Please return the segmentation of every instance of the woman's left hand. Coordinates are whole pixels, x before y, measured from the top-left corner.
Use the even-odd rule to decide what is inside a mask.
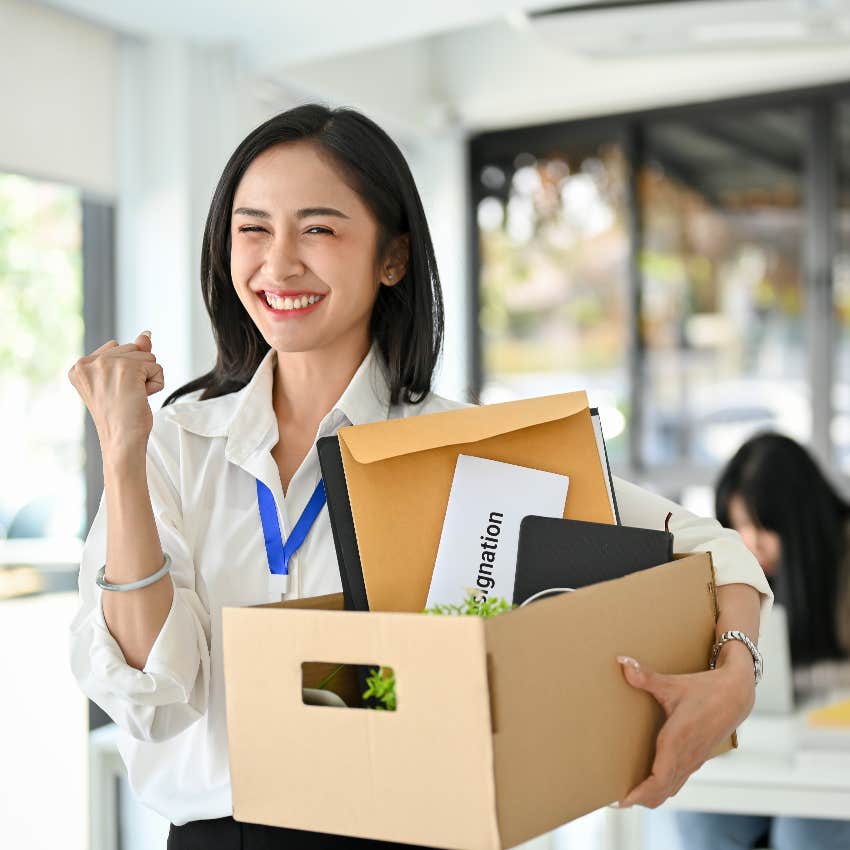
[[[742,644],[727,654],[723,665],[714,670],[692,674],[663,675],[641,667],[635,659],[624,656],[617,658],[623,667],[625,678],[631,686],[646,691],[654,697],[665,712],[666,719],[657,737],[655,755],[650,776],[627,795],[618,805],[625,807],[637,804],[654,809],[680,790],[690,775],[712,756],[750,712],[755,696],[752,658]]]

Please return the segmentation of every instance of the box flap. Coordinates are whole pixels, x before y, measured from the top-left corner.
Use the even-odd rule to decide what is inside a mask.
[[[437,847],[453,847],[465,850],[498,850],[492,744],[483,621],[473,617],[437,617],[400,614],[257,608],[224,608],[223,637],[229,747],[234,809],[236,820]],[[382,664],[395,669],[398,706],[395,712],[304,705],[301,698],[301,665],[305,662],[335,662],[351,664]]]
[[[518,401],[474,407],[341,428],[338,435],[358,463],[367,464],[397,456],[445,446],[476,442],[501,434],[568,417],[588,408],[586,392],[581,391]]]
[[[651,696],[628,686],[615,656],[628,654],[661,673],[682,673],[706,670],[715,630],[715,598],[710,555],[704,553],[532,604],[486,622],[487,649],[491,659],[493,708],[498,726],[495,738],[496,789],[500,831],[505,846],[511,846],[621,798],[647,776],[651,768],[656,734],[663,720],[663,712]]]
[[[312,597],[307,597],[260,604],[250,607],[260,608],[291,609],[330,610],[345,610],[344,597],[341,593]]]

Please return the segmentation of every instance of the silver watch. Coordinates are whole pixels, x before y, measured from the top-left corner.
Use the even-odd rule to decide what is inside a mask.
[[[718,641],[713,645],[709,662],[709,669],[715,669],[718,656],[721,649],[725,644],[732,640],[737,640],[742,642],[747,648],[752,656],[754,665],[754,678],[755,684],[759,683],[763,674],[763,657],[757,647],[747,634],[738,630],[731,630],[722,633]]]

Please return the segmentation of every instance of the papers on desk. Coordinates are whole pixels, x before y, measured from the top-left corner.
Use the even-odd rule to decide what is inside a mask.
[[[826,703],[809,709],[800,720],[797,731],[795,759],[798,764],[817,768],[846,767],[850,758],[850,693],[834,694]]]
[[[427,608],[439,604],[460,604],[471,589],[479,599],[502,598],[510,601],[513,595],[520,522],[528,514],[562,518],[569,485],[568,476],[462,454],[458,456],[440,541],[427,600]]]
[[[850,697],[831,702],[822,707],[809,711],[806,716],[808,727],[846,730],[850,734]]]

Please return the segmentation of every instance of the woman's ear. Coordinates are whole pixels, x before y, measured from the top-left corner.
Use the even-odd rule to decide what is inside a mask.
[[[410,242],[408,234],[403,234],[392,241],[385,254],[384,262],[381,267],[381,283],[388,286],[393,286],[398,283],[405,277],[408,268],[410,252]]]

